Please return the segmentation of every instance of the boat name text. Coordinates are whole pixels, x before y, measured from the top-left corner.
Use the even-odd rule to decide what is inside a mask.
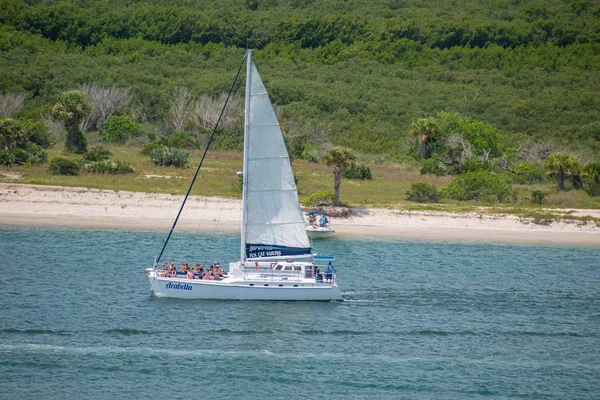
[[[184,284],[178,283],[174,284],[170,282],[166,284],[166,289],[173,289],[188,290],[192,290],[192,286],[188,284]]]

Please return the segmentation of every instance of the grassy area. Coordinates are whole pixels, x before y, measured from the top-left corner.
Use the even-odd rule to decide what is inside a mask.
[[[191,151],[189,168],[156,167],[151,164],[148,157],[140,154],[138,148],[131,146],[112,146],[111,151],[115,160],[128,160],[136,171],[132,175],[101,175],[84,173],[78,176],[68,176],[52,175],[48,170],[48,165],[28,167],[0,167],[0,181],[61,186],[77,186],[101,189],[176,194],[182,195],[186,193],[201,157],[202,151]],[[424,181],[442,188],[450,182],[450,176],[421,175],[416,166],[388,163],[378,164],[370,162],[374,180],[368,181],[342,180],[341,197],[344,204],[357,207],[405,208],[411,210],[424,210],[454,212],[480,211],[485,204],[460,202],[445,199],[439,204],[427,205],[408,202],[405,198],[406,192],[414,181]],[[547,208],[600,208],[600,198],[592,198],[582,191],[557,192],[552,185],[514,185],[518,195],[517,203],[489,206],[484,213],[506,213],[530,218],[547,219],[575,219],[567,213],[547,210]],[[242,158],[240,153],[226,152],[209,152],[192,191],[194,195],[241,198],[239,182],[236,172],[242,170]],[[304,200],[317,190],[333,190],[333,178],[328,166],[295,159],[293,169],[297,179],[300,201]],[[542,189],[549,192],[544,208],[531,202],[531,192],[536,189]],[[62,148],[56,147],[48,150],[49,160],[62,154]]]

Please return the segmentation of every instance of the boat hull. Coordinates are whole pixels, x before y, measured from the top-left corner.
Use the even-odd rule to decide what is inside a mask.
[[[338,301],[342,300],[341,292],[336,284],[320,283],[286,282],[236,281],[229,279],[221,281],[207,281],[196,279],[164,278],[149,273],[148,276],[152,290],[157,297],[163,297],[187,299],[251,300],[318,301]]]
[[[335,232],[335,230],[328,228],[307,228],[307,233],[310,239],[322,239],[331,237]]]

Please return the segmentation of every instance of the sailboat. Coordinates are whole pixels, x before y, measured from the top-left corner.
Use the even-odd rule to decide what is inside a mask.
[[[248,50],[246,54],[246,76],[242,208],[240,260],[229,263],[229,269],[222,279],[214,280],[195,279],[184,276],[163,276],[156,260],[153,267],[145,270],[152,289],[156,297],[166,297],[190,299],[331,301],[342,300],[335,270],[330,274],[334,257],[313,255],[307,234],[289,158],[275,113],[263,83],[252,60],[253,50]]]

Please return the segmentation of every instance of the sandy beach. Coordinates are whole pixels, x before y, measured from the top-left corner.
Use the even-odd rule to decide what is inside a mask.
[[[0,183],[0,225],[44,225],[70,227],[87,227],[170,230],[184,196],[174,195],[22,184]],[[531,220],[510,216],[487,215],[473,212],[456,214],[440,212],[379,209],[364,209],[356,216],[348,218],[336,218],[332,222],[338,236],[384,237],[403,239],[484,242],[532,243],[566,245],[600,245],[600,227],[594,223],[584,223],[577,221],[555,221],[547,225],[536,224]],[[177,225],[177,229],[239,232],[240,220],[240,201],[236,199],[190,196]],[[574,215],[600,218],[600,210],[572,210]]]

